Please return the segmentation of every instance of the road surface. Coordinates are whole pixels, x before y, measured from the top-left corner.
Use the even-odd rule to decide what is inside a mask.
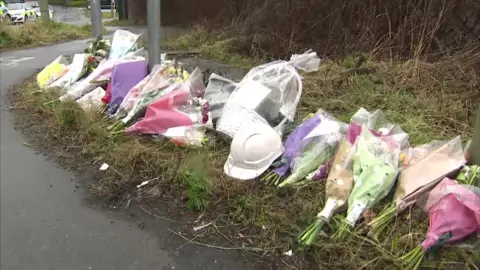
[[[91,12],[86,10],[86,8],[68,7],[56,5],[49,5],[49,9],[53,10],[54,20],[75,25],[79,25],[79,26],[91,23],[90,22],[90,19],[85,16],[86,12]],[[34,6],[38,5],[38,1],[25,1]],[[102,12],[110,12],[110,10],[102,10]],[[105,22],[112,19],[104,19]]]
[[[85,8],[69,8],[62,6],[50,5],[49,8],[53,10],[53,14],[54,20],[71,24],[76,25],[83,25],[88,24],[90,23],[89,19],[85,15]]]
[[[106,213],[94,207],[87,207],[72,179],[74,175],[70,172],[59,168],[22,143],[19,131],[14,130],[11,122],[12,112],[6,110],[5,97],[9,86],[20,83],[61,54],[67,55],[84,50],[86,39],[47,47],[16,51],[0,54],[1,121],[0,136],[1,153],[0,162],[0,216],[1,233],[0,268],[7,270],[25,270],[29,269],[42,270],[110,270],[137,269],[141,270],[158,269],[232,269],[250,269],[236,254],[189,244],[177,250],[182,243],[167,230],[172,225],[165,221],[157,220],[149,225],[155,230],[142,230],[118,213]]]

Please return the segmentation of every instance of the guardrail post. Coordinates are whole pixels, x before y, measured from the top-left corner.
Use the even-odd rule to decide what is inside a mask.
[[[92,34],[94,38],[101,38],[102,36],[102,20],[101,5],[100,0],[90,0],[91,16]]]
[[[156,65],[160,64],[161,59],[160,58],[160,49],[161,27],[161,20],[160,16],[161,8],[161,0],[147,0],[147,21],[148,43],[148,62],[150,71]]]
[[[50,20],[50,15],[48,3],[48,0],[40,0],[39,3],[41,15],[41,18],[43,22],[49,22]]]
[[[479,165],[480,165],[480,104],[479,104],[477,109],[473,131],[473,136],[470,144],[467,150],[469,159],[468,162],[472,164]]]

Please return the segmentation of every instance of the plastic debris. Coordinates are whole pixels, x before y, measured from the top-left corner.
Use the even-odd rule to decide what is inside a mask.
[[[203,224],[199,226],[194,227],[193,229],[194,231],[198,231],[210,226],[213,224],[213,221],[210,222],[205,224]]]
[[[110,166],[106,163],[103,163],[100,168],[101,171],[104,171],[108,169],[109,167]]]

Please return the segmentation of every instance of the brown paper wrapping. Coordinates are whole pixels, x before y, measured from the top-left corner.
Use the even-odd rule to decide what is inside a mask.
[[[328,199],[336,200],[336,205],[334,212],[340,211],[345,207],[350,194],[351,190],[353,186],[353,177],[352,166],[354,150],[354,146],[350,144],[345,137],[340,141],[338,150],[335,156],[328,176],[326,181],[326,194]]]
[[[424,158],[418,157],[412,157],[409,167],[405,168],[400,174],[398,184],[395,195],[395,202],[400,213],[417,200],[419,196],[428,192],[440,181],[447,175],[465,164],[465,160],[461,144],[460,138],[458,137],[451,141],[440,146],[433,147],[430,154],[420,151],[420,155],[424,154]]]

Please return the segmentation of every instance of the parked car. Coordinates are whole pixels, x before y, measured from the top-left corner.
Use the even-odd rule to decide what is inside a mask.
[[[9,3],[5,6],[8,8],[12,23],[23,23],[29,20],[34,20],[37,18],[37,14],[30,4],[18,3]]]
[[[112,7],[111,8],[112,3],[112,1],[115,8],[115,3],[114,1],[110,0],[102,0],[100,1],[101,9],[111,9]],[[87,9],[90,9],[90,4],[88,4],[87,7]]]
[[[34,9],[36,13],[37,18],[40,18],[41,16],[41,12],[40,7],[34,7]],[[53,18],[53,10],[51,9],[49,9],[49,14],[51,21]]]

